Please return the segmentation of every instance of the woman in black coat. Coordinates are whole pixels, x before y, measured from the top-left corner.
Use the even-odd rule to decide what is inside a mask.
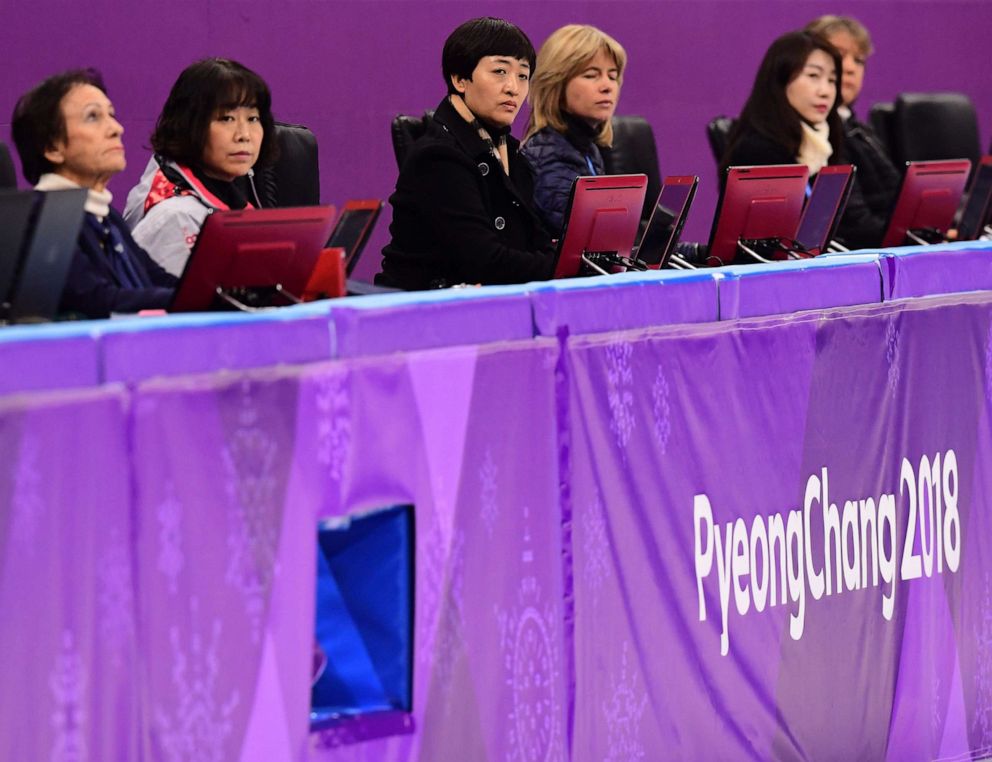
[[[822,37],[805,32],[791,32],[776,39],[768,49],[760,66],[752,91],[730,136],[727,150],[721,163],[721,178],[725,178],[726,167],[804,163],[810,170],[810,183],[824,165],[849,163],[844,150],[842,125],[838,113],[842,66],[839,52]],[[855,182],[838,229],[838,239],[850,248],[866,248],[880,245],[886,222],[866,206],[855,175]]]
[[[518,143],[509,133],[513,121],[526,98],[536,56],[529,39],[515,26],[501,19],[481,18],[462,23],[447,39],[442,56],[442,71],[449,93],[436,110],[424,137],[416,141],[402,167],[391,202],[392,208],[391,241],[383,250],[382,270],[376,277],[376,284],[409,290],[445,287],[461,284],[504,284],[546,279],[551,273],[552,255],[549,238],[532,206],[533,180],[529,164],[518,154]]]

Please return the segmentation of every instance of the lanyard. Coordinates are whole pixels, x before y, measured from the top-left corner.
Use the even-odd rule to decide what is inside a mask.
[[[590,156],[586,155],[585,157],[588,168],[589,168],[590,174],[594,176],[597,175],[596,169]]]

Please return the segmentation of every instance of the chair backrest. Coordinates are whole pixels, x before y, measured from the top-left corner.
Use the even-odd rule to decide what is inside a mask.
[[[868,117],[870,126],[887,151],[890,159],[896,161],[893,151],[894,137],[895,104],[891,102],[878,102],[871,106]]]
[[[255,175],[255,183],[262,205],[267,208],[276,207],[311,206],[320,204],[319,170],[317,141],[313,133],[306,126],[275,122],[275,138],[279,147],[279,157],[274,165],[258,170]]]
[[[605,168],[608,174],[645,174],[649,178],[642,215],[642,220],[649,218],[661,189],[661,176],[656,143],[651,126],[643,117],[631,115],[613,117],[613,146],[602,150]]]
[[[8,148],[6,144],[0,141],[0,188],[17,188],[15,168]]]
[[[414,142],[423,136],[433,115],[433,111],[427,110],[421,117],[398,114],[391,122],[391,133],[393,146],[398,168],[401,168]]]
[[[898,165],[910,161],[935,160],[967,158],[976,166],[981,154],[977,115],[971,100],[965,94],[948,92],[944,93],[903,93],[898,96],[895,103],[893,127],[893,153]]]
[[[719,168],[727,149],[730,133],[736,121],[734,118],[721,115],[716,117],[708,122],[706,129],[708,141],[715,160]]]

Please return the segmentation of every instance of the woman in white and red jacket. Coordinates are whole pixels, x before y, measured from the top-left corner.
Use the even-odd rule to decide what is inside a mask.
[[[125,216],[135,240],[168,272],[180,276],[207,215],[215,210],[239,209],[259,205],[251,178],[253,166],[271,163],[275,157],[274,124],[271,112],[271,94],[260,76],[235,61],[212,57],[192,64],[181,73],[168,97],[150,140],[155,154],[138,185],[128,195]],[[247,186],[237,181],[247,175]]]

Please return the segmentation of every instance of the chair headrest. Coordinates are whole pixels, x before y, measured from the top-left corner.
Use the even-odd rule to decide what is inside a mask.
[[[400,114],[393,118],[391,125],[391,134],[397,164],[400,169],[414,142],[424,136],[433,116],[433,111],[425,111],[422,117]]]
[[[255,183],[263,206],[270,207],[303,206],[316,205],[320,203],[318,148],[315,135],[305,126],[280,122],[275,122],[275,139],[279,149],[279,155],[274,165],[256,171]]]
[[[903,93],[898,96],[895,103],[894,134],[899,161],[966,158],[976,164],[981,152],[976,111],[969,97],[961,93],[951,92]]]
[[[722,162],[728,146],[730,134],[736,122],[734,118],[721,115],[709,121],[706,127],[707,136],[714,158],[719,166]]]
[[[0,188],[17,188],[16,173],[10,152],[6,144],[0,141]]]
[[[635,115],[613,116],[613,147],[601,149],[606,171],[610,174],[645,174],[648,178],[648,184],[642,216],[646,217],[650,215],[661,186],[661,181],[657,148],[651,125],[643,117]]]

